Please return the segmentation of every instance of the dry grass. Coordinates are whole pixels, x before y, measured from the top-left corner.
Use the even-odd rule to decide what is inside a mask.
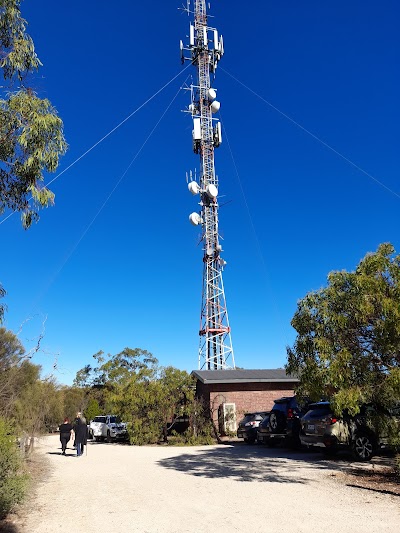
[[[37,486],[47,478],[49,471],[49,464],[48,460],[44,455],[33,452],[28,458],[26,462],[27,471],[30,477],[30,484],[27,498],[24,503],[19,506],[14,512],[9,514],[4,520],[0,520],[0,533],[20,533],[24,527],[24,516],[28,515],[32,508]]]

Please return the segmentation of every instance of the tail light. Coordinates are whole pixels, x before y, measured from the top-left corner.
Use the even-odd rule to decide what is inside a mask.
[[[294,413],[292,408],[290,408],[288,409],[287,418],[290,419],[294,418]]]
[[[336,423],[338,419],[336,417],[332,416],[328,418],[329,422],[331,425]]]

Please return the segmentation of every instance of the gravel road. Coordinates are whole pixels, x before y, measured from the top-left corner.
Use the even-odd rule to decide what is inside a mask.
[[[86,456],[76,458],[72,449],[68,449],[65,457],[60,455],[58,435],[44,437],[38,444],[37,452],[47,457],[49,462],[49,474],[39,486],[19,529],[22,533],[52,533],[66,529],[75,533],[129,532],[152,533],[268,532],[281,533],[323,532],[358,533],[398,533],[400,525],[399,497],[377,491],[358,488],[345,481],[342,473],[353,465],[348,460],[330,461],[315,453],[295,452],[237,443],[204,447],[175,447],[161,446],[135,447],[121,444],[89,442]]]

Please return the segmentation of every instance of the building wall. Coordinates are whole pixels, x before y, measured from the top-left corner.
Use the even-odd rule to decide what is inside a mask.
[[[283,396],[294,396],[294,391],[295,383],[280,382],[270,383],[247,383],[225,384],[214,384],[206,385],[198,381],[197,384],[197,395],[203,397],[206,402],[209,402],[213,412],[213,416],[216,423],[218,422],[218,407],[223,403],[234,403],[236,406],[236,419],[238,423],[243,416],[245,412],[262,411],[270,411],[274,404],[274,400]]]

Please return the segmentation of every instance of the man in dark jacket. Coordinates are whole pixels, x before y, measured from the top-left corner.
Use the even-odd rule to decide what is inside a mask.
[[[84,446],[87,444],[87,427],[86,420],[83,416],[81,412],[78,412],[74,423],[75,441],[77,452],[78,457],[82,455]]]

